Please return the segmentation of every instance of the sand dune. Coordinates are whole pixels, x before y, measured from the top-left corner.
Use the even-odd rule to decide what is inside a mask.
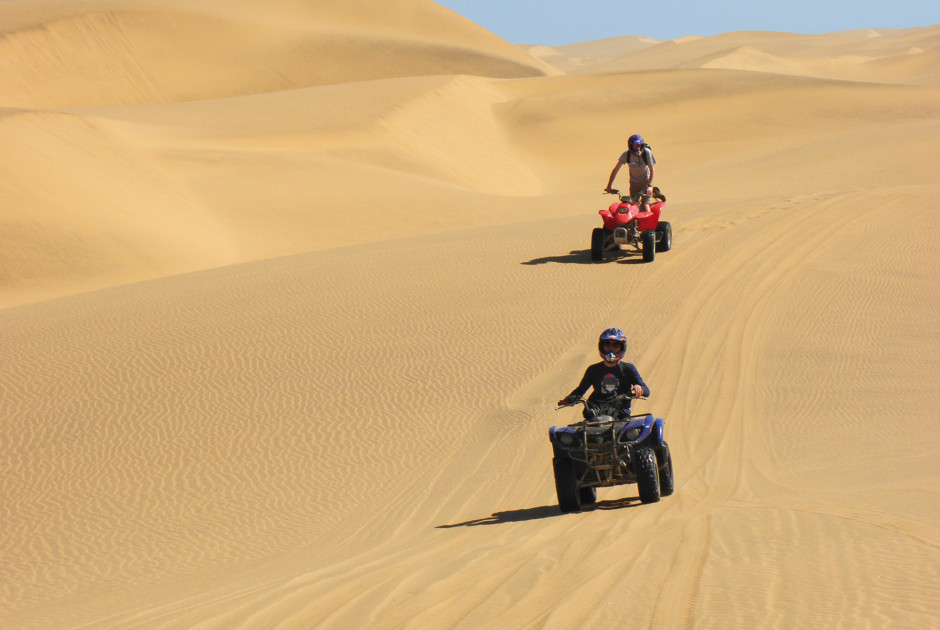
[[[913,29],[874,29],[819,35],[759,32],[735,32],[707,38],[693,37],[664,41],[656,45],[633,47],[617,56],[611,56],[600,43],[597,50],[604,52],[595,63],[565,63],[555,59],[554,64],[572,73],[604,73],[675,68],[720,68],[855,81],[936,85],[938,78],[935,62],[939,26]],[[590,42],[577,48],[582,60],[591,54]]]
[[[6,2],[0,8],[0,22],[9,27],[0,54],[5,80],[0,91],[0,135],[11,148],[0,160],[8,175],[0,185],[7,203],[2,282],[18,295],[4,295],[3,303],[52,296],[69,283],[83,289],[312,249],[412,234],[392,216],[372,221],[368,208],[390,188],[412,189],[391,210],[448,204],[448,184],[475,187],[485,194],[534,189],[533,177],[501,140],[502,130],[486,121],[494,90],[460,80],[456,76],[511,77],[540,75],[552,69],[496,37],[429,1],[392,9],[373,6],[361,20],[357,2],[343,5],[282,2],[259,15],[249,4],[234,1],[193,10],[190,3],[63,3],[34,10],[31,2]],[[318,206],[347,214],[360,207],[372,225],[324,217],[312,226],[310,212]],[[285,220],[258,233],[257,213],[270,211],[272,202]],[[430,222],[424,232],[466,223],[438,219],[431,212],[408,223]],[[420,193],[410,179],[429,175],[444,182]],[[295,199],[278,203],[279,189]],[[466,156],[498,156],[467,161]],[[499,208],[485,212],[488,221]]]
[[[575,73],[585,67],[590,67],[660,43],[656,40],[646,37],[629,35],[576,43],[553,47],[538,45],[519,45],[529,54],[540,59],[566,73]]]
[[[739,33],[655,43],[635,37],[554,48],[514,47],[432,2],[254,3],[63,2],[0,2],[0,196],[0,338],[5,360],[0,365],[0,626],[15,628],[481,628],[486,627],[929,628],[940,621],[937,456],[939,246],[937,27],[812,35]],[[656,504],[640,505],[634,485],[600,490],[596,509],[563,516],[556,506],[546,432],[577,414],[552,408],[596,358],[595,335],[610,324],[622,326],[653,396],[638,406],[664,417],[677,472],[676,494]],[[632,254],[592,264],[587,249],[609,170],[634,130],[653,144],[676,246],[647,265]]]
[[[0,13],[5,33],[2,56],[5,79],[0,97],[6,107],[75,107],[185,101],[419,74],[459,73],[503,77],[535,76],[545,72],[539,62],[484,30],[428,0],[415,0],[383,6],[369,0],[340,3],[307,3],[289,0],[265,3],[264,7],[242,0],[209,3],[97,0],[90,2],[52,2],[38,8],[24,1],[3,2]]]

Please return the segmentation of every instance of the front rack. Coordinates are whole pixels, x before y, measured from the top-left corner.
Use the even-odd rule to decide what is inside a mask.
[[[583,429],[581,444],[566,449],[570,458],[586,465],[578,481],[579,487],[595,486],[602,487],[618,485],[631,476],[630,453],[628,446],[619,442],[618,433],[626,422],[622,420],[610,420],[593,422],[585,421],[567,425],[572,428]]]

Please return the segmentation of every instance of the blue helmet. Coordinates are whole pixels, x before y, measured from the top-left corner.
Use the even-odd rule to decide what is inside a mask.
[[[619,361],[623,358],[627,347],[627,340],[623,332],[617,328],[609,328],[601,333],[598,342],[598,349],[601,356],[604,360],[611,363],[615,363]],[[620,348],[616,351],[605,351],[604,346],[605,342],[612,342],[619,343]]]
[[[628,148],[632,149],[637,146],[643,147],[644,141],[642,137],[638,134],[634,134],[629,137],[628,142]]]

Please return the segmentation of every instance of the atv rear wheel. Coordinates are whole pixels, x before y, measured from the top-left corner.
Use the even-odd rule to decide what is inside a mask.
[[[608,235],[607,230],[600,228],[595,228],[592,233],[591,246],[591,259],[595,261],[603,260],[606,248]]]
[[[579,489],[580,502],[582,506],[587,505],[592,505],[596,503],[596,488],[592,486],[587,486]]]
[[[553,466],[556,490],[560,510],[565,513],[580,511],[581,505],[581,495],[577,486],[577,479],[575,475],[575,471],[574,462],[568,458],[553,458]]]
[[[655,257],[656,239],[656,235],[654,230],[644,230],[641,234],[642,253],[644,262],[653,262]]]
[[[674,491],[674,479],[672,459],[668,444],[664,443],[662,451],[662,458],[660,472],[660,496],[670,496]]]
[[[660,221],[656,229],[658,240],[656,247],[656,251],[661,252],[667,252],[671,250],[672,246],[672,231],[671,224],[668,222]]]
[[[660,483],[658,467],[655,453],[652,448],[641,448],[636,451],[636,466],[637,484],[639,493],[639,497],[642,503],[652,503],[660,501]]]

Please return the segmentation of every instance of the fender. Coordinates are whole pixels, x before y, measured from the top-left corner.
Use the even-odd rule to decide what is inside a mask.
[[[650,413],[642,416],[632,416],[630,421],[627,426],[624,427],[624,430],[636,427],[637,423],[642,423],[642,430],[639,436],[632,440],[631,441],[632,444],[638,444],[644,442],[651,434],[654,428],[654,418]]]
[[[656,418],[653,423],[652,434],[653,432],[652,438],[658,447],[662,449],[664,442],[664,422],[662,418]]]
[[[564,447],[565,445],[561,444],[559,437],[559,434],[566,434],[571,436],[575,436],[575,431],[569,427],[562,427],[552,426],[549,430],[550,443],[557,444]],[[571,444],[566,446],[570,448]]]
[[[657,448],[661,448],[663,444],[664,423],[662,418],[655,418],[651,413],[644,416],[638,416],[634,417],[634,421],[640,421],[644,424],[641,434],[632,442],[635,444],[640,444],[650,440]]]
[[[599,211],[603,221],[604,228],[611,231],[627,223],[637,216],[638,208],[635,204],[629,204],[617,202],[612,204],[608,209],[603,209]]]
[[[600,210],[599,213],[603,220],[604,228],[608,230],[613,230],[628,223],[633,219],[645,215],[649,216],[652,213],[640,213],[637,204],[617,203],[612,204],[608,209]],[[656,219],[658,222],[658,214]]]
[[[664,202],[659,202],[650,206],[650,212],[641,212],[637,214],[637,228],[641,231],[649,229],[655,229],[658,225]]]

